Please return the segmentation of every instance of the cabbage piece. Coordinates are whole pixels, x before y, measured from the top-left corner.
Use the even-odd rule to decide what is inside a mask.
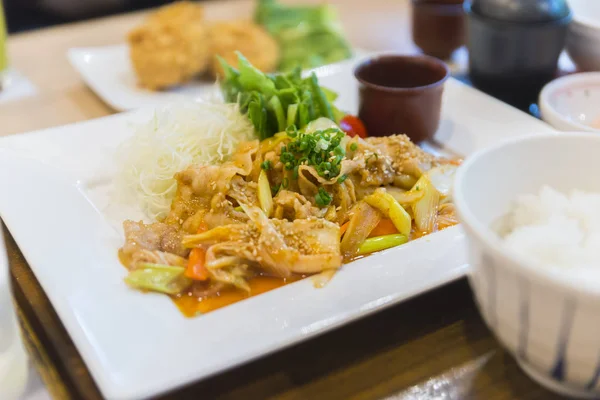
[[[242,264],[243,260],[242,258],[233,256],[235,257],[223,257],[219,260],[222,265],[220,266],[215,263],[211,266],[207,265],[211,278],[215,281],[230,285],[245,292],[250,293],[251,291],[250,287],[246,279],[248,275],[247,266]]]
[[[281,53],[280,69],[285,71],[294,68],[299,65],[303,68],[312,68],[346,59],[351,56],[350,46],[343,36],[340,23],[335,9],[327,4],[315,5],[292,5],[282,4],[275,0],[260,0],[256,9],[255,20],[274,36],[280,45]]]
[[[436,224],[438,209],[440,202],[440,194],[430,181],[426,175],[422,175],[417,182],[412,190],[423,191],[423,197],[412,205],[413,212],[416,228],[423,233],[430,233],[434,231]]]
[[[131,271],[125,279],[126,283],[133,288],[163,293],[172,295],[177,294],[188,288],[192,284],[192,280],[184,276],[185,268],[183,267],[158,264],[144,263],[138,269]]]
[[[439,193],[442,198],[445,198],[451,196],[454,181],[454,177],[457,169],[457,165],[446,164],[430,169],[426,174],[429,180]]]

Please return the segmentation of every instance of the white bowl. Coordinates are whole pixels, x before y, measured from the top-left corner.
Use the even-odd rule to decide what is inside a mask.
[[[455,185],[455,203],[468,239],[469,257],[472,267],[469,278],[479,308],[487,324],[501,342],[514,356],[525,372],[551,390],[578,397],[600,397],[600,279],[597,272],[584,276],[530,262],[509,250],[490,226],[508,211],[509,206],[519,194],[538,193],[542,186],[549,185],[560,191],[567,192],[575,188],[592,192],[600,192],[600,179],[591,178],[600,170],[600,135],[585,133],[554,133],[519,138],[479,152],[469,158],[458,170]]]
[[[573,18],[569,26],[566,42],[566,51],[581,71],[600,71],[600,1],[596,0],[569,0],[569,6],[572,8]]]
[[[570,75],[559,78],[547,84],[542,90],[539,97],[539,103],[542,119],[558,130],[573,131],[589,131],[600,132],[600,72],[590,72]]]

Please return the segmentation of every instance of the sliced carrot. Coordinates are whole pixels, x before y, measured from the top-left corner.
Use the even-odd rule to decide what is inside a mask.
[[[204,281],[208,279],[209,275],[208,271],[205,266],[205,261],[206,251],[201,248],[194,248],[190,253],[188,264],[185,272],[185,276],[194,280]]]
[[[347,229],[350,221],[347,221],[347,222],[342,225],[341,224],[340,231],[340,237],[343,236]]]
[[[369,237],[373,237],[389,235],[398,233],[398,231],[393,223],[390,219],[385,218],[381,220],[377,226],[373,229],[369,235]]]
[[[206,250],[202,248],[193,248],[190,253],[187,267],[184,275],[189,278],[195,280],[204,281],[209,278],[209,273],[205,265]],[[199,224],[198,233],[205,232],[208,228],[206,224],[203,222]]]

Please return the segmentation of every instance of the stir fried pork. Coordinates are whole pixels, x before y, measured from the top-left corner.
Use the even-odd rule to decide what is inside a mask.
[[[185,246],[209,246],[206,265],[209,270],[235,267],[240,262],[259,264],[275,276],[287,277],[294,273],[302,274],[319,272],[325,269],[337,268],[342,264],[339,247],[340,235],[338,225],[319,218],[297,219],[292,222],[280,219],[269,219],[258,207],[244,207],[251,220],[246,224],[235,224],[219,227],[204,233],[188,236],[184,241]]]
[[[278,219],[284,219],[292,221],[299,219],[304,219],[312,217],[322,217],[323,213],[320,209],[316,207],[305,197],[301,194],[287,190],[281,190],[273,199],[275,206],[274,217]]]
[[[124,221],[124,228],[126,242],[122,249],[122,254],[127,257],[131,257],[137,252],[141,250],[148,251],[159,251],[176,255],[180,257],[186,257],[188,252],[182,245],[182,235],[176,226],[159,223],[155,223],[146,225],[142,222]]]
[[[329,177],[314,165],[302,162],[293,170],[284,165],[281,154],[292,139],[282,133],[262,142],[254,141],[243,144],[227,163],[220,165],[193,165],[177,174],[178,190],[169,215],[163,223],[148,224],[129,221],[124,222],[126,242],[122,252],[132,270],[141,262],[183,266],[191,248],[205,249],[205,266],[213,285],[203,281],[195,290],[203,293],[218,287],[232,286],[249,291],[247,280],[259,271],[285,278],[293,274],[311,274],[340,267],[343,258],[348,259],[384,216],[382,212],[366,204],[362,199],[383,187],[396,196],[411,188],[423,173],[444,162],[424,152],[403,135],[363,139],[356,137],[343,140],[344,156],[339,165],[339,174]],[[267,211],[261,208],[259,176],[266,173],[270,187],[266,189],[273,205]],[[440,227],[456,223],[452,204],[440,207]],[[348,221],[352,236],[346,234],[340,246],[340,226]],[[318,202],[319,196],[328,200],[326,205]],[[409,192],[411,197],[418,198],[422,194]]]

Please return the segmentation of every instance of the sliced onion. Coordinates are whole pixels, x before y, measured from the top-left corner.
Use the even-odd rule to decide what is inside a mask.
[[[423,197],[413,205],[413,211],[416,228],[423,233],[431,233],[435,228],[438,209],[440,201],[440,195],[437,190],[429,180],[426,175],[422,175],[417,182],[413,190],[422,191],[424,192]]]
[[[354,257],[357,253],[360,246],[368,237],[371,232],[379,223],[382,216],[380,212],[363,201],[361,201],[353,208],[348,227],[341,242],[341,252],[344,259],[348,260]]]
[[[326,269],[321,272],[321,273],[314,275],[312,279],[313,283],[314,288],[323,288],[333,277],[337,271],[337,269]]]
[[[454,178],[457,168],[457,166],[449,164],[445,164],[431,169],[426,174],[430,181],[437,190],[442,197],[446,197],[451,195],[453,186]]]
[[[273,209],[273,200],[270,186],[268,178],[265,171],[261,169],[258,180],[258,198],[261,208],[267,217],[271,216]]]

